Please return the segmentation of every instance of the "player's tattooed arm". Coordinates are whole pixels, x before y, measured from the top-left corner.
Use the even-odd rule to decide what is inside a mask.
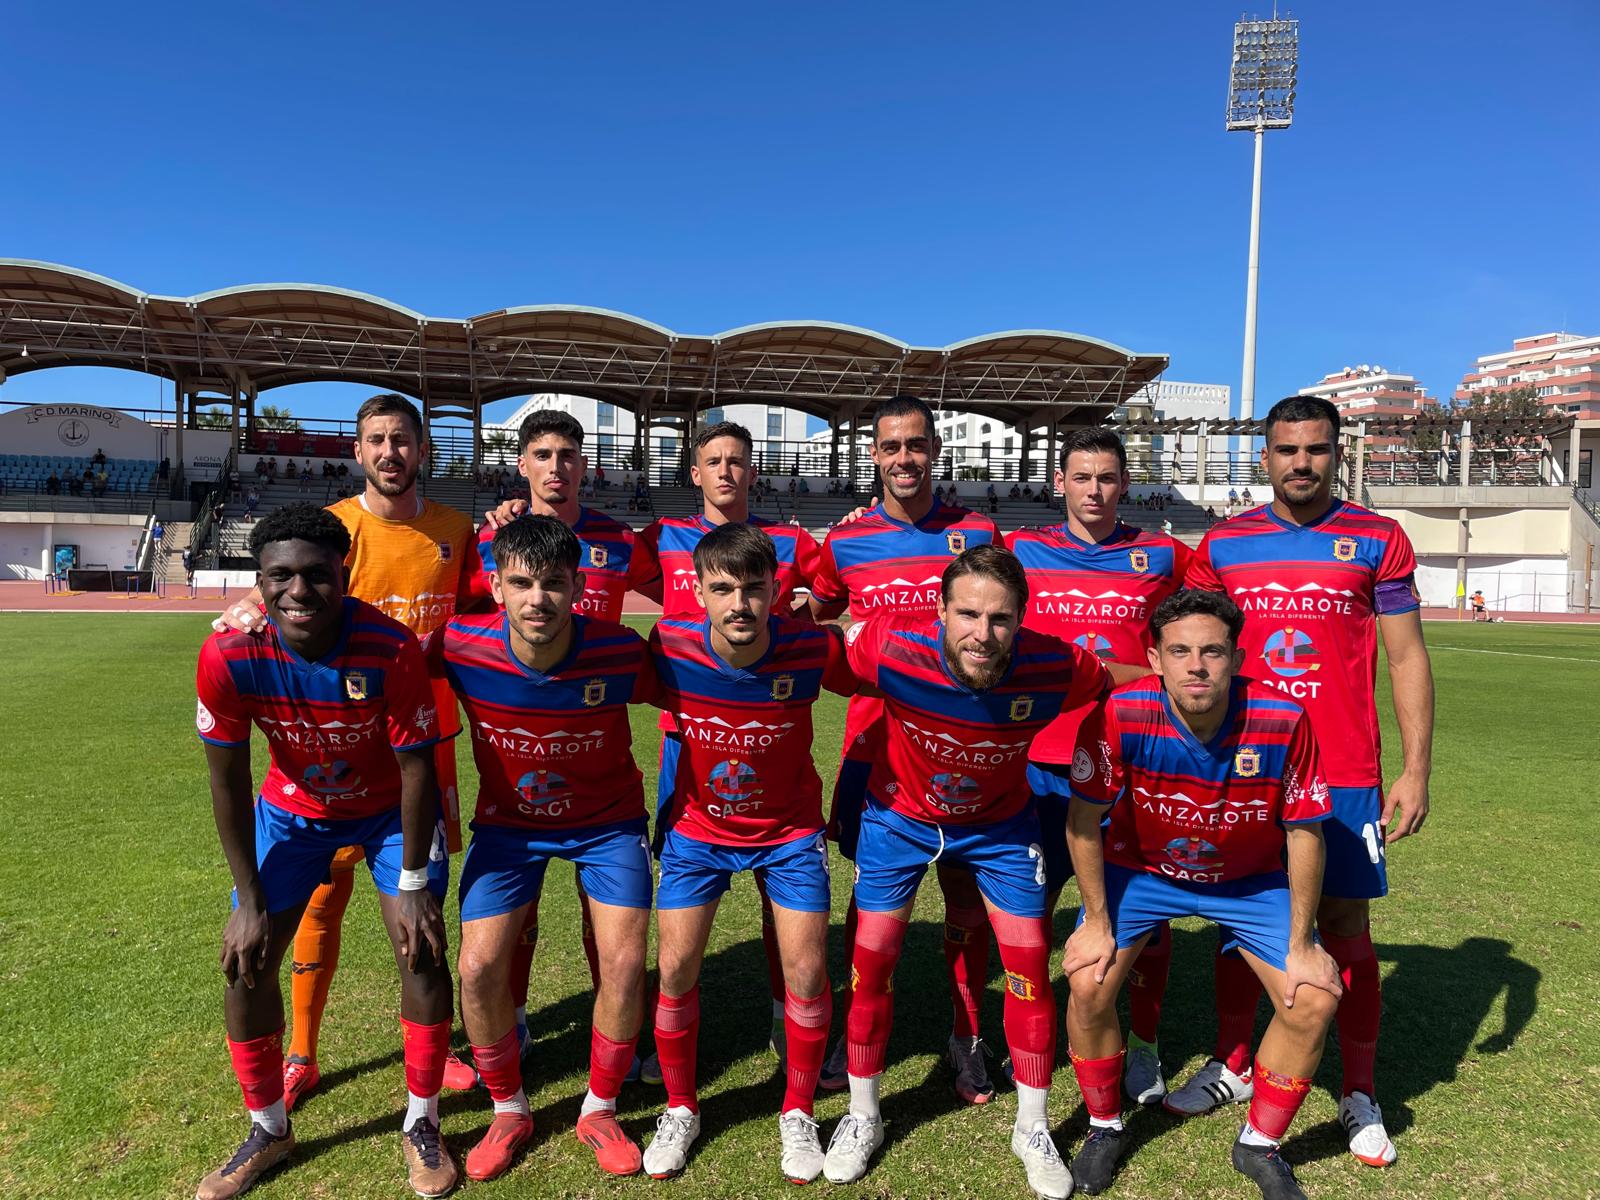
[[[1319,823],[1293,824],[1286,827],[1286,852],[1291,908],[1284,1000],[1285,1007],[1293,1007],[1297,990],[1303,985],[1320,988],[1338,998],[1342,993],[1339,970],[1332,959],[1315,940],[1313,934],[1318,903],[1321,896],[1325,859],[1325,844]]]
[[[1070,800],[1066,836],[1083,904],[1084,920],[1067,940],[1062,960],[1063,975],[1069,978],[1080,969],[1093,969],[1095,982],[1102,983],[1115,960],[1117,951],[1115,935],[1107,909],[1101,824],[1106,809],[1075,796]]]
[[[254,987],[256,972],[266,968],[270,951],[271,928],[256,860],[249,745],[223,746],[206,743],[205,750],[209,771],[214,817],[221,845],[232,876],[238,901],[225,926],[219,963],[229,986]]]
[[[1379,616],[1378,623],[1388,661],[1396,717],[1400,732],[1404,766],[1401,773],[1386,790],[1382,819],[1387,844],[1420,831],[1428,815],[1434,711],[1434,684],[1419,611]]]
[[[402,869],[406,871],[426,870],[429,865],[438,819],[438,804],[433,761],[434,751],[431,745],[420,749],[396,751],[401,773],[401,812],[403,839]],[[398,894],[399,951],[408,970],[416,972],[425,945],[431,952],[433,964],[445,962],[446,936],[439,900],[429,887],[408,889],[403,886]]]

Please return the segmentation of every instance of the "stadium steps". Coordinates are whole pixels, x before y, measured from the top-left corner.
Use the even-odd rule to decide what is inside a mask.
[[[193,522],[172,521],[163,523],[164,532],[160,550],[154,567],[159,578],[169,583],[183,583],[185,579],[182,563],[182,553],[189,546],[193,529]]]

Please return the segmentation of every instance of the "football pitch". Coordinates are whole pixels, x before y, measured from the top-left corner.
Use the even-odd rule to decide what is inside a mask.
[[[196,616],[149,614],[0,615],[5,715],[0,764],[0,1186],[8,1197],[190,1197],[199,1178],[227,1158],[247,1129],[224,1047],[217,956],[231,882],[213,829],[202,752],[193,730],[195,653],[208,625]],[[1313,1093],[1284,1146],[1310,1197],[1575,1197],[1600,1195],[1600,875],[1596,865],[1600,628],[1429,624],[1439,698],[1431,817],[1423,833],[1390,852],[1391,897],[1375,905],[1374,938],[1384,970],[1384,1024],[1378,1064],[1379,1097],[1401,1158],[1378,1172],[1350,1159],[1335,1121],[1339,1075],[1336,1035]],[[769,1049],[766,985],[754,886],[743,877],[721,909],[703,974],[700,1073],[704,1129],[684,1177],[672,1182],[603,1179],[571,1133],[586,1080],[590,997],[569,866],[556,864],[546,885],[529,1017],[537,1045],[526,1070],[536,1141],[511,1172],[491,1184],[464,1184],[462,1195],[762,1197],[793,1191],[778,1175],[776,1109],[783,1090]],[[298,1151],[254,1193],[262,1197],[408,1197],[397,1131],[404,1100],[394,969],[370,884],[358,883],[322,1037],[323,1084],[294,1114]],[[1007,1142],[1015,1101],[1004,1088],[989,1107],[961,1107],[941,1056],[949,1026],[936,885],[925,885],[896,980],[896,1022],[883,1089],[887,1143],[854,1196],[1029,1196]],[[1182,1122],[1158,1112],[1131,1113],[1132,1149],[1111,1197],[1256,1196],[1226,1162],[1242,1108]],[[1179,924],[1161,1044],[1169,1080],[1197,1069],[1211,1048],[1211,930]],[[1083,1140],[1087,1120],[1061,1044],[1051,1110],[1057,1142],[1068,1158]],[[483,1092],[445,1095],[442,1128],[459,1161],[489,1122]],[[817,768],[831,789],[844,703],[827,695],[817,709]],[[623,1126],[643,1142],[664,1100],[660,1089],[633,1084],[620,1099]],[[635,710],[636,757],[654,787],[655,711]],[[996,953],[984,1009],[988,1041],[1003,1055]],[[1392,776],[1399,746],[1380,671],[1380,702]],[[846,1104],[837,1094],[818,1100],[824,1143]],[[848,898],[848,864],[834,864],[835,934]],[[469,751],[460,745],[465,808],[475,787]],[[1064,937],[1074,896],[1070,885],[1055,927]],[[830,971],[847,979],[836,942]]]

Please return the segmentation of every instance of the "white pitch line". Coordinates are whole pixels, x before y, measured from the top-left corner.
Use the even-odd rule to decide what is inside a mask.
[[[1451,650],[1461,652],[1530,658],[1567,663],[1585,663],[1591,665],[1600,665],[1600,660],[1578,657],[1566,657],[1465,647],[1433,644],[1429,646],[1429,650]]]

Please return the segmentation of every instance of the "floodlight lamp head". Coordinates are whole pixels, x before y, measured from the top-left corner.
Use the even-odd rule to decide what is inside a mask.
[[[1292,18],[1275,18],[1268,20],[1247,19],[1236,23],[1225,127],[1230,131],[1286,128],[1291,124],[1296,93],[1298,48],[1298,21]]]

